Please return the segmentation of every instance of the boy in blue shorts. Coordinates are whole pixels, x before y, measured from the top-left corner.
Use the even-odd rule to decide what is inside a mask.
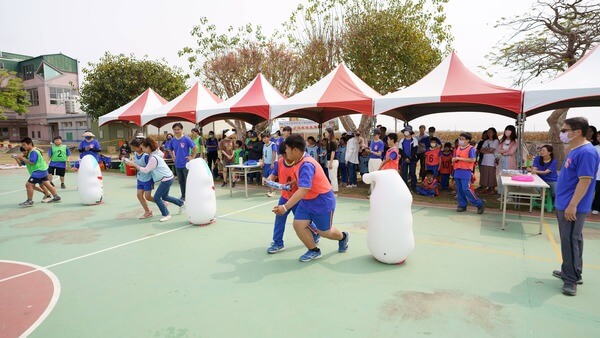
[[[153,214],[146,201],[155,202],[151,194],[151,193],[154,188],[154,184],[151,173],[142,173],[141,171],[137,171],[137,197],[145,212],[139,219],[144,219],[151,218]],[[141,167],[145,167],[148,163],[149,155],[143,152],[141,148],[140,140],[135,139],[130,142],[130,145],[133,151],[133,162]]]
[[[281,190],[281,196],[277,205],[281,205],[285,204],[297,189],[297,185],[293,184],[294,176],[294,165],[295,163],[286,159],[285,146],[283,145],[278,149],[279,155],[281,155],[275,163],[274,169],[271,172],[267,180],[272,181],[276,180],[281,184],[287,184],[291,186],[291,190]],[[273,241],[267,251],[267,253],[272,254],[285,250],[283,238],[287,217],[290,211],[295,214],[298,205],[296,204],[289,210],[282,215],[276,215],[275,218],[273,233]],[[314,241],[317,245],[320,237],[317,230],[312,222],[310,226]]]
[[[284,141],[286,149],[286,158],[295,163],[294,176],[298,189],[285,204],[274,206],[273,212],[278,215],[283,215],[298,203],[294,218],[294,228],[298,237],[309,250],[299,258],[302,263],[321,258],[321,251],[317,246],[310,230],[311,221],[315,225],[320,236],[326,238],[338,241],[338,252],[343,253],[347,251],[349,236],[348,232],[343,232],[332,226],[332,221],[336,203],[332,187],[320,164],[305,152],[306,144],[301,135],[293,134]]]
[[[69,157],[71,153],[69,149],[66,145],[62,144],[62,140],[61,136],[55,136],[53,142],[53,143],[48,153],[50,160],[48,171],[49,171],[49,180],[51,185],[54,186],[52,182],[54,173],[60,177],[61,185],[61,189],[66,189],[65,183],[65,174],[68,167],[69,169]]]
[[[263,178],[266,179],[274,168],[275,162],[277,158],[277,145],[271,141],[268,134],[262,132],[261,137],[264,144],[263,149],[262,163],[263,167]],[[274,197],[274,191],[272,187],[269,187],[269,191],[267,194],[268,197]]]
[[[49,203],[60,202],[61,198],[57,194],[56,190],[50,183],[48,179],[48,166],[40,152],[40,151],[34,148],[32,139],[28,137],[21,140],[22,147],[28,152],[27,159],[21,155],[16,156],[17,161],[24,162],[31,176],[25,184],[27,193],[27,200],[19,204],[22,207],[33,207],[33,194],[35,185],[38,184],[46,188],[52,194],[53,198],[47,202]]]

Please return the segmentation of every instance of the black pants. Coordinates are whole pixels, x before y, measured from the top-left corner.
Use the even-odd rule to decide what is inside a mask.
[[[209,167],[209,168],[213,169],[213,165],[216,164],[216,160],[218,157],[218,152],[216,151],[209,151],[211,152],[207,152],[207,163]],[[216,176],[215,177],[216,179]]]
[[[600,183],[599,185],[597,180],[596,182],[594,199],[592,205],[592,210],[600,211]]]
[[[556,212],[561,242],[562,263],[561,268],[561,277],[565,284],[575,285],[578,280],[581,279],[582,269],[583,236],[582,231],[586,216],[586,213],[576,213],[576,220],[572,222],[564,219],[564,210],[558,210],[557,208]]]

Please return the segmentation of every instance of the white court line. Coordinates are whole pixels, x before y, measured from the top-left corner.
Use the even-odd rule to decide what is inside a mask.
[[[49,265],[42,267],[46,269],[57,266],[88,257],[112,250],[135,243],[143,241],[151,238],[155,238],[164,235],[186,228],[193,226],[193,224],[190,224],[177,228],[165,231],[152,236],[148,236],[127,242],[104,249],[73,258]],[[272,204],[277,201],[271,201],[244,209],[236,211],[223,215],[214,218],[223,218],[228,216],[246,211],[263,206],[268,204]],[[38,270],[36,269],[2,279],[1,278],[0,283],[32,273]]]
[[[55,274],[43,267],[28,263],[15,261],[5,260],[0,260],[0,263],[9,263],[29,266],[33,268],[33,272],[37,271],[41,271],[49,277],[53,284],[53,294],[46,308],[42,314],[38,318],[26,331],[22,333],[21,337],[26,337],[32,333],[48,316],[52,311],[56,304],[60,296],[61,290],[61,286],[59,280]]]
[[[22,189],[18,190],[12,191],[0,193],[0,197],[2,195],[5,195],[13,193],[25,191],[27,189]],[[60,179],[60,176],[59,178],[57,174],[57,177],[54,178],[52,182],[54,182]]]

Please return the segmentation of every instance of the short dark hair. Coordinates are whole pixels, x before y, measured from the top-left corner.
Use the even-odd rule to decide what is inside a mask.
[[[178,128],[183,129],[183,127],[182,123],[176,122],[178,123],[174,123],[172,127],[172,129]]]
[[[304,139],[301,135],[297,134],[292,134],[286,138],[284,142],[285,147],[289,147],[292,149],[298,149],[303,152],[304,152],[306,147],[306,143]]]
[[[238,146],[242,147],[243,146],[243,142],[240,140],[236,140],[236,142],[235,142]]]
[[[472,138],[471,134],[467,132],[464,132],[460,134],[459,137],[464,137],[465,139],[469,141],[473,139]]]
[[[448,142],[444,143],[443,147],[446,148],[444,147],[452,148],[452,143]]]
[[[287,154],[286,153],[286,148],[285,144],[281,144],[278,149],[278,154],[283,155]]]
[[[432,175],[433,175],[433,171],[431,170],[426,170],[425,172],[425,176]]]
[[[56,135],[53,139],[53,141],[59,139],[62,141],[62,138],[59,134],[57,137]]]
[[[582,132],[583,137],[585,137],[587,133],[589,126],[588,120],[584,117],[572,117],[574,118],[569,118],[564,120],[564,124],[566,124],[570,126],[573,131],[577,130],[581,130]]]
[[[264,132],[260,134],[261,139],[267,137],[265,138],[269,138],[270,135],[265,132]]]
[[[428,128],[428,131],[432,131],[435,132],[436,130],[436,128],[432,126]]]
[[[546,148],[546,150],[550,153],[551,161],[555,160],[554,159],[553,148],[551,145],[547,144],[544,145],[540,147],[540,149],[542,148]]]
[[[31,138],[27,137],[26,137],[22,139],[21,138],[21,143],[30,144],[28,145],[33,145],[33,142]]]
[[[291,126],[284,126],[282,130],[283,131],[287,131],[291,133],[292,133],[292,129]]]
[[[149,147],[152,151],[156,151],[158,149],[158,145],[156,141],[151,137],[150,136],[140,141],[140,145],[142,145],[146,147]]]
[[[199,134],[200,134],[200,130],[199,132],[198,128],[192,128],[191,131],[196,133]]]
[[[394,142],[395,144],[398,140],[398,135],[395,133],[390,133],[387,135],[388,139],[392,139]]]
[[[315,142],[316,142],[316,140],[313,136],[309,136],[307,139],[307,140],[311,140]]]
[[[378,128],[386,131],[388,129],[384,126],[381,126]]]

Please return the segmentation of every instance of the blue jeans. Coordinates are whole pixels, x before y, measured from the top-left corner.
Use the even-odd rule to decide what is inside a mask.
[[[356,185],[357,183],[357,172],[358,164],[353,163],[348,161],[349,184],[352,185]]]
[[[339,169],[341,177],[341,182],[347,184],[348,182],[348,167],[346,163],[344,162],[340,162],[339,165]]]
[[[329,170],[327,165],[325,164],[321,164],[321,166],[325,174],[325,175],[330,183],[331,183],[331,180],[329,178]]]
[[[171,180],[161,182],[155,192],[154,196],[154,200],[156,204],[161,212],[162,216],[166,216],[169,215],[169,211],[163,201],[167,201],[172,203],[178,206],[181,206],[185,203],[180,199],[175,198],[168,195],[171,186],[173,182],[173,179],[169,179]]]
[[[403,161],[402,160],[401,175],[403,179],[407,185],[409,184],[408,180],[410,175],[410,187],[412,190],[416,190],[417,183],[416,172],[416,162],[411,161],[410,163],[407,163]]]
[[[188,169],[184,167],[185,168],[176,168],[176,173],[178,180],[181,192],[181,198],[185,200],[186,186],[186,182],[188,173]]]
[[[455,177],[454,180],[456,186],[458,202],[458,208],[466,208],[469,201],[474,206],[478,208],[482,206],[483,204],[482,200],[475,196],[475,194],[469,189],[470,179],[460,179]]]

